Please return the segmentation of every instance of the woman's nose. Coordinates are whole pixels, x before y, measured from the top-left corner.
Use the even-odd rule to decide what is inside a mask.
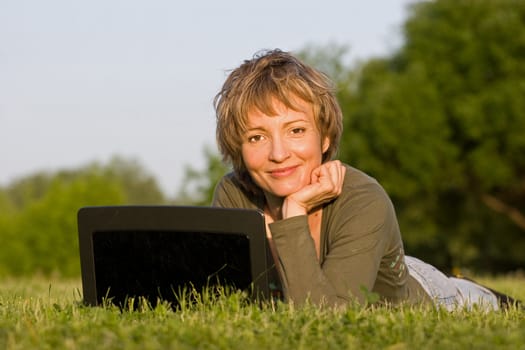
[[[271,161],[277,162],[281,162],[287,159],[289,155],[290,154],[289,149],[285,141],[280,137],[274,137],[272,139],[270,153],[269,157]]]

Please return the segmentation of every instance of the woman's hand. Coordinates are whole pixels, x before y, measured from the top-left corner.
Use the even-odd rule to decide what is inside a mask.
[[[339,196],[342,190],[346,169],[344,165],[339,160],[326,162],[322,164],[311,173],[311,183],[300,190],[286,197],[283,203],[282,212],[283,218],[301,215],[305,215],[315,208]]]

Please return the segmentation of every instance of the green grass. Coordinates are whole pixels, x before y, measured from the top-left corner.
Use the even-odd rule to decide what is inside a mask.
[[[311,306],[299,308],[284,304],[258,306],[248,303],[241,293],[210,297],[193,304],[184,305],[176,313],[165,303],[153,308],[143,307],[136,311],[121,311],[114,307],[86,307],[81,304],[80,281],[50,280],[41,277],[30,279],[0,279],[0,349],[217,349],[461,349],[465,348],[486,349],[525,349],[525,312],[514,308],[503,312],[463,311],[453,312],[415,307],[374,307],[364,308],[352,305],[344,309],[321,309]],[[484,284],[525,300],[525,276],[509,276],[479,279]]]

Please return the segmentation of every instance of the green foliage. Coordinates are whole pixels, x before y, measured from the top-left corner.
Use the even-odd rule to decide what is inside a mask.
[[[338,95],[345,117],[345,129],[340,152],[341,159],[371,174],[381,182],[394,201],[408,252],[444,268],[459,266],[496,270],[514,269],[525,266],[525,238],[525,183],[522,178],[525,171],[525,57],[525,2],[512,0],[490,1],[441,0],[415,3],[404,26],[405,44],[390,57],[373,59],[345,70],[340,68],[341,50],[335,50],[332,63],[325,63],[320,67],[337,67]]]
[[[114,307],[87,307],[80,305],[79,281],[11,279],[3,282],[0,288],[0,349],[171,349],[416,349],[522,349],[525,342],[525,312],[514,307],[505,312],[486,312],[479,310],[449,312],[429,308],[404,306],[396,307],[361,307],[354,305],[339,309],[321,308],[309,305],[300,308],[290,304],[276,304],[264,303],[260,306],[248,302],[244,294],[237,292],[199,298],[198,302],[186,303],[176,312],[162,302],[154,308],[146,306],[136,311],[120,310]],[[520,297],[525,295],[523,277],[486,280],[492,288],[503,283],[509,288],[503,292],[520,291]]]
[[[180,191],[174,201],[176,204],[185,205],[198,205],[207,206],[211,204],[216,184],[227,172],[232,171],[222,161],[221,156],[207,147],[204,149],[204,153],[206,164],[206,168],[203,170],[199,170],[189,166],[186,168],[184,177]]]
[[[0,192],[0,235],[2,242],[0,249],[0,274],[26,275],[38,272],[45,274],[57,273],[67,276],[77,276],[79,272],[78,240],[76,215],[79,208],[84,206],[130,204],[161,204],[165,202],[159,189],[152,177],[148,176],[136,162],[115,158],[105,166],[94,164],[75,170],[52,173],[41,173],[18,180]]]
[[[118,157],[113,157],[106,166],[102,167],[96,164],[93,167],[95,172],[99,172],[105,178],[118,182],[123,188],[125,195],[124,203],[129,204],[164,204],[166,199],[159,187],[155,178],[147,172],[141,164],[135,160],[125,159]]]
[[[416,62],[424,66],[433,84],[440,93],[440,97],[444,102],[447,120],[451,128],[453,141],[461,147],[460,161],[464,161],[476,186],[482,191],[492,191],[496,188],[507,189],[514,186],[525,170],[525,140],[522,132],[525,128],[525,102],[522,97],[525,93],[525,2],[512,0],[492,1],[452,1],[448,0],[425,6],[416,6],[413,17],[405,25],[407,44],[400,58],[406,66]]]

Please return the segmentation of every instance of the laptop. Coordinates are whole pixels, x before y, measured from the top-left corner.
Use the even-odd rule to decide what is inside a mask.
[[[187,206],[94,206],[80,208],[77,215],[83,296],[86,305],[99,305],[109,302],[122,307],[131,301],[143,299],[154,305],[160,300],[167,301],[176,306],[182,293],[192,291],[200,292],[205,289],[219,286],[247,291],[253,300],[282,298],[281,283],[266,239],[264,215],[258,210]]]

